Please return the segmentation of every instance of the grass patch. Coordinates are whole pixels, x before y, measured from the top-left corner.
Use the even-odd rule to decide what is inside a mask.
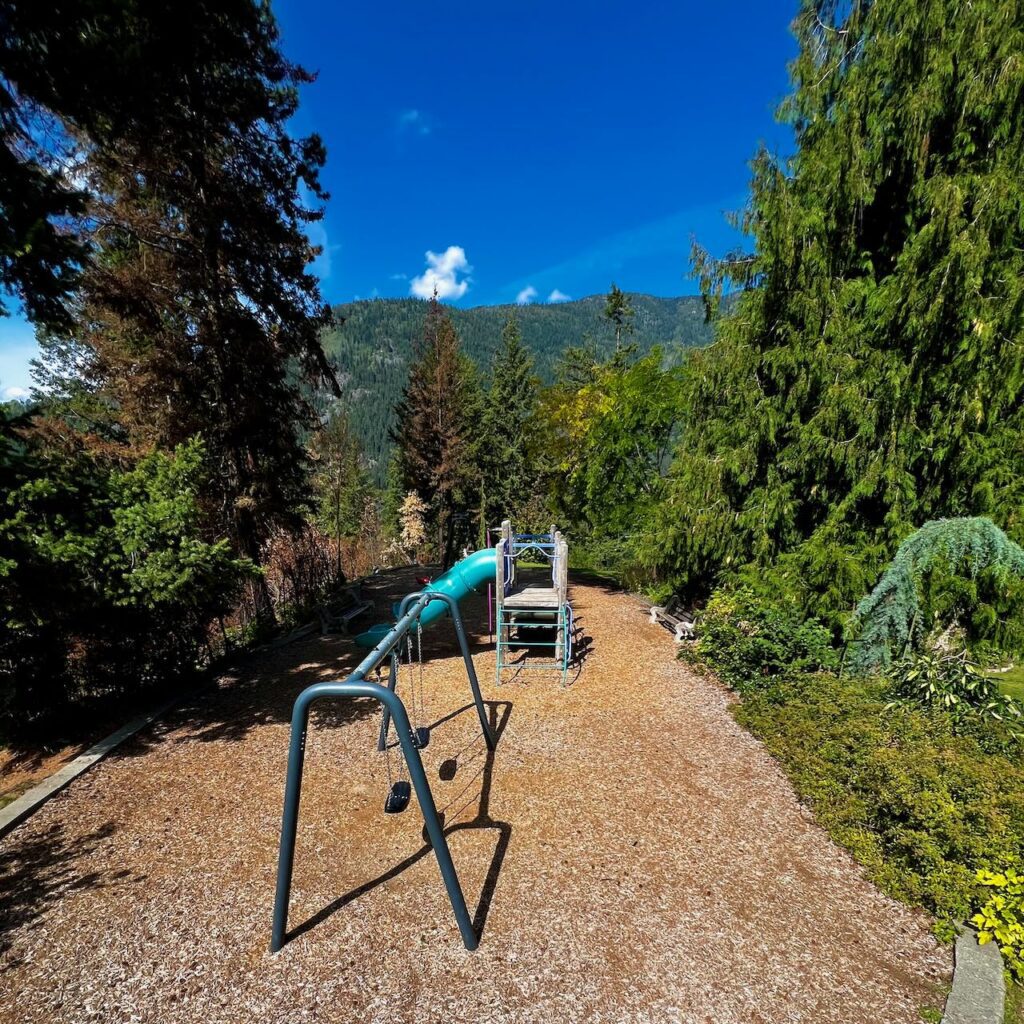
[[[994,672],[989,674],[997,680],[1001,691],[1008,696],[1024,704],[1024,665],[1018,665],[1006,672]]]
[[[1024,986],[1007,979],[1006,1000],[1004,1019],[1005,1024],[1024,1024]]]

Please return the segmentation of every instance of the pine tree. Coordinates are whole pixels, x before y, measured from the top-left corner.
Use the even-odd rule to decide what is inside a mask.
[[[297,89],[312,76],[283,59],[270,7],[258,0],[131,0],[114,8],[86,3],[71,7],[43,68],[20,67],[24,80],[60,120],[81,155],[79,173],[91,198],[87,222],[93,254],[71,307],[77,324],[73,339],[57,336],[50,347],[87,386],[95,404],[80,420],[132,457],[156,447],[166,449],[202,433],[212,472],[204,505],[213,530],[227,532],[237,552],[259,561],[263,544],[274,528],[296,526],[309,488],[300,431],[311,419],[297,380],[337,388],[318,339],[330,316],[308,267],[316,254],[305,228],[322,214],[301,201],[303,192],[315,202],[326,199],[317,178],[325,156],[318,137],[294,138],[285,127],[297,107]],[[76,90],[60,68],[82,69],[87,59],[96,63]],[[258,613],[271,615],[267,593],[258,592]],[[108,422],[94,422],[93,410],[101,410]]]
[[[423,336],[402,397],[396,408],[396,424],[390,435],[397,446],[403,489],[416,494],[429,508],[428,528],[436,539],[438,557],[446,568],[451,564],[460,526],[464,524],[480,490],[476,465],[481,409],[480,385],[474,365],[460,350],[459,337],[449,317],[435,297],[429,303]]]
[[[648,558],[690,591],[705,591],[740,565],[773,566],[772,588],[786,587],[810,610],[835,617],[871,588],[879,570],[914,526],[932,518],[987,515],[1016,539],[1024,539],[1024,216],[1024,76],[1021,72],[1024,24],[1019,5],[983,0],[977,3],[805,0],[794,25],[801,52],[792,67],[794,90],[780,112],[796,131],[797,155],[783,162],[762,151],[754,162],[751,199],[737,223],[753,238],[753,250],[716,261],[697,248],[694,261],[712,311],[726,284],[743,289],[712,347],[688,361],[686,391],[687,419],[673,467],[669,496],[649,537]]]
[[[484,441],[480,446],[480,461],[483,471],[482,525],[496,525],[503,518],[516,517],[532,496],[536,480],[529,449],[529,427],[536,410],[538,382],[533,372],[533,358],[523,344],[518,320],[513,312],[502,330],[501,345],[495,355],[484,417],[483,432]]]
[[[342,575],[341,540],[359,535],[363,524],[365,509],[370,500],[370,483],[363,463],[359,444],[352,431],[349,420],[343,409],[335,407],[310,440],[310,450],[313,462],[313,481],[317,523],[326,535],[336,542],[336,570],[339,580]]]

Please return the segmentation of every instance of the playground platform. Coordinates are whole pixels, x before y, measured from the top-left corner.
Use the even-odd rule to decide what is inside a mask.
[[[495,569],[496,679],[501,684],[506,669],[514,669],[515,674],[525,670],[552,670],[560,673],[561,683],[565,687],[572,661],[574,630],[573,612],[568,590],[568,546],[566,540],[553,524],[547,533],[515,534],[508,519],[501,524],[496,545]],[[541,583],[522,580],[519,564],[525,560],[548,564],[548,579]]]

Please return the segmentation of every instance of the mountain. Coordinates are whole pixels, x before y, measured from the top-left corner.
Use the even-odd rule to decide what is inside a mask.
[[[422,334],[427,302],[416,299],[375,299],[339,305],[333,309],[339,326],[325,333],[322,344],[337,370],[351,419],[378,481],[382,480],[391,446],[388,436],[393,407],[405,385],[411,352]],[[579,344],[589,335],[604,357],[614,349],[614,334],[601,316],[605,299],[602,294],[558,304],[500,305],[448,309],[466,352],[477,364],[486,380],[507,317],[514,312],[519,321],[524,342],[534,355],[536,371],[544,384],[551,383],[558,358],[567,347]],[[667,298],[631,293],[629,297],[635,311],[633,340],[642,354],[661,344],[668,362],[678,361],[686,348],[708,344],[712,331],[704,321],[703,304],[698,296]]]

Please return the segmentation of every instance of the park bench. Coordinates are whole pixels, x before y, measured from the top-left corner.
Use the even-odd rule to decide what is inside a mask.
[[[694,637],[694,620],[692,614],[682,609],[678,596],[673,595],[665,606],[651,606],[650,611],[650,622],[656,624],[660,623],[674,632],[675,643],[682,643]]]
[[[318,608],[321,624],[321,632],[325,635],[329,632],[349,633],[352,622],[362,614],[373,607],[372,602],[363,598],[358,585],[343,588],[336,599],[324,603]]]

